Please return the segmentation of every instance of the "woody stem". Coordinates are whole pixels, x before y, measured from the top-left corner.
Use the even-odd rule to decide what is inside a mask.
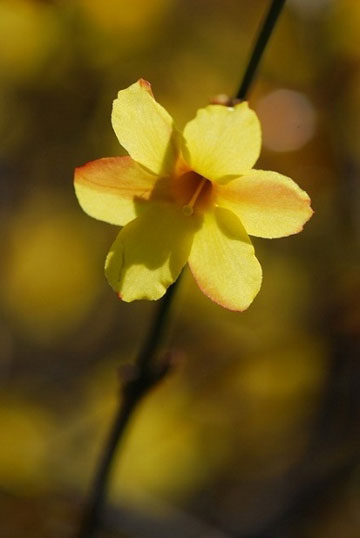
[[[180,278],[168,290],[166,295],[161,302],[147,337],[135,363],[136,368],[135,375],[126,381],[123,387],[122,396],[100,459],[91,491],[87,509],[77,538],[92,538],[99,526],[105,502],[110,475],[113,465],[115,453],[123,437],[126,428],[142,398],[167,374],[170,364],[169,359],[164,360],[162,364],[156,365],[155,361],[157,353],[167,326],[168,316]],[[251,55],[238,93],[236,97],[242,99],[246,98],[260,61],[273,29],[286,0],[273,0],[258,35]],[[199,194],[203,184],[201,183],[195,195]]]
[[[253,80],[267,44],[284,5],[286,0],[273,0],[261,27],[251,54],[238,92],[236,96],[239,99],[246,99],[248,92]]]
[[[123,437],[124,432],[129,421],[140,401],[166,374],[170,366],[169,356],[165,356],[164,361],[156,366],[153,361],[167,327],[168,315],[179,280],[168,289],[166,295],[161,302],[146,339],[137,358],[135,371],[133,376],[125,382],[122,391],[122,397],[107,438],[95,477],[88,506],[77,538],[92,538],[100,523],[100,518],[105,503],[108,481],[114,461],[114,455]]]

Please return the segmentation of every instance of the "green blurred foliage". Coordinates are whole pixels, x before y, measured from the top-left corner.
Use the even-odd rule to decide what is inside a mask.
[[[274,241],[254,240],[264,273],[263,289],[249,310],[241,314],[225,311],[202,295],[186,271],[175,306],[168,342],[176,365],[172,374],[140,405],[115,468],[110,499],[129,511],[128,536],[158,536],[154,520],[165,525],[162,536],[210,536],[210,529],[222,528],[220,536],[348,538],[359,536],[359,489],[356,466],[359,373],[357,340],[360,325],[358,251],[359,242],[360,112],[360,4],[350,0],[289,1],[269,46],[249,98],[263,123],[264,145],[258,168],[277,170],[295,179],[312,197],[315,214],[301,235]],[[105,256],[117,229],[86,217],[78,207],[72,188],[73,168],[89,160],[122,153],[110,125],[111,102],[118,90],[143,77],[151,81],[155,95],[181,126],[216,93],[235,94],[255,35],[269,2],[262,0],[0,0],[0,216],[2,227],[2,262],[0,268],[0,404],[0,502],[9,516],[0,521],[0,536],[57,536],[70,536],[117,402],[119,381],[118,367],[132,362],[145,335],[156,304],[121,304],[106,283],[102,273]],[[140,515],[147,521],[146,530],[139,528]]]

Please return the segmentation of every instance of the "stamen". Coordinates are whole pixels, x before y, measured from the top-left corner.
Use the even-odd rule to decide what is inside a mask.
[[[191,216],[193,214],[194,206],[204,186],[207,181],[207,179],[203,177],[197,187],[193,195],[188,203],[189,204],[184,205],[182,209],[184,214],[187,216]]]

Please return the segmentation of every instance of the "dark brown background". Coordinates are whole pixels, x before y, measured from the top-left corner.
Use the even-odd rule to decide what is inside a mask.
[[[264,145],[258,167],[286,173],[311,194],[315,214],[302,234],[284,239],[253,241],[264,272],[263,288],[252,306],[243,315],[225,311],[202,296],[189,274],[185,274],[175,308],[168,342],[178,363],[172,375],[142,403],[125,443],[123,457],[115,472],[106,524],[110,535],[145,538],[228,538],[358,538],[360,531],[358,451],[359,389],[359,359],[356,344],[360,323],[359,300],[360,36],[360,2],[348,0],[289,0],[269,46],[249,98],[263,123]],[[108,0],[0,1],[0,217],[1,221],[0,324],[0,534],[2,538],[68,538],[75,527],[87,487],[118,396],[118,366],[132,360],[145,334],[156,305],[150,303],[122,304],[111,291],[103,276],[103,261],[117,229],[86,217],[77,205],[72,186],[73,168],[89,160],[121,153],[110,123],[111,103],[117,92],[142,76],[152,82],[154,93],[181,126],[216,93],[235,94],[251,47],[268,2],[257,0]]]

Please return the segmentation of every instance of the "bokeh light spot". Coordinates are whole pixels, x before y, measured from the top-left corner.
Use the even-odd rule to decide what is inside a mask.
[[[295,91],[284,89],[280,89],[268,94],[259,101],[256,108],[262,125],[264,146],[273,151],[293,151],[298,150],[304,146],[314,135],[316,127],[316,114],[314,108],[308,99],[302,94]]]

